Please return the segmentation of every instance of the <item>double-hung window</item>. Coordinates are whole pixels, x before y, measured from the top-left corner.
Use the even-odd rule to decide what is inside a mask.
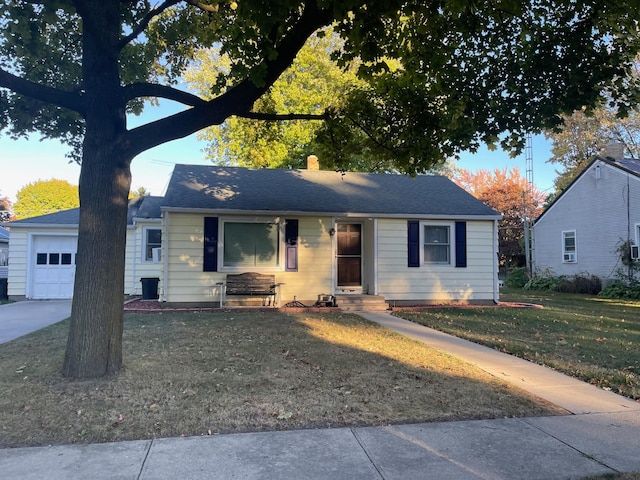
[[[577,262],[576,239],[576,231],[575,230],[571,231],[563,231],[562,234],[563,263],[573,263]]]
[[[428,264],[451,264],[451,226],[446,224],[425,224],[423,226],[423,263]]]
[[[161,229],[151,228],[144,228],[144,242],[143,249],[144,260],[148,262],[156,262],[160,261],[160,256],[159,254],[161,246]],[[154,254],[154,249],[156,253]]]
[[[281,230],[280,222],[276,220],[253,221],[249,222],[240,220],[224,220],[222,224],[222,233],[223,237],[222,248],[222,266],[229,269],[240,268],[277,268],[281,266],[280,254],[281,250],[280,246]]]

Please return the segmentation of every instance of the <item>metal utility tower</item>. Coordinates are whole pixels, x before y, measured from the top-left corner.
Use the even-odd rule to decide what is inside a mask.
[[[525,255],[526,268],[530,278],[532,275],[532,257],[533,243],[532,232],[530,226],[530,214],[534,213],[529,211],[530,200],[533,198],[534,183],[533,174],[533,154],[532,135],[528,133],[526,140],[525,152],[526,172],[526,189],[523,193],[524,230]]]

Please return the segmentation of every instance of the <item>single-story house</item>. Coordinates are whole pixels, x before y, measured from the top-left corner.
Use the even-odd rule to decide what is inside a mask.
[[[444,177],[359,173],[312,170],[279,170],[208,166],[176,165],[164,198],[147,196],[131,204],[127,242],[125,294],[140,295],[142,277],[159,277],[159,301],[185,304],[219,304],[228,275],[251,272],[272,275],[279,286],[278,304],[297,302],[311,306],[321,297],[372,297],[392,305],[439,303],[443,302],[492,303],[498,300],[497,230],[498,214]],[[67,298],[72,295],[78,216],[78,210],[69,211],[12,222],[11,263],[9,274],[9,296],[15,298]],[[262,298],[227,297],[225,302],[258,303]]]
[[[8,275],[8,294],[10,299],[63,299],[72,297],[77,246],[79,211],[77,208],[15,221],[8,224],[11,229],[10,255],[11,259]],[[132,200],[129,206],[126,249],[125,294],[140,295],[142,286],[140,281],[142,277],[160,277],[161,269],[161,222],[160,205],[163,197],[144,196]]]
[[[281,306],[293,301],[313,305],[320,295],[348,295],[381,296],[390,305],[450,302],[491,303],[498,300],[497,230],[498,214],[445,177],[425,175],[413,178],[403,175],[323,171],[315,169],[297,170],[254,169],[211,166],[176,165],[162,203],[162,277],[161,301],[176,303],[218,302],[227,274],[254,272],[273,275],[280,286],[279,297]]]
[[[8,271],[9,237],[9,231],[4,228],[0,226],[0,279],[8,278]]]
[[[624,267],[621,252],[630,258],[632,252],[637,259],[637,247],[632,250],[631,245],[640,245],[640,184],[640,160],[600,156],[593,159],[565,190],[542,213],[535,222],[532,229],[533,246],[532,253],[532,263],[535,274],[568,275],[589,274],[600,277],[604,284],[615,280],[620,268]],[[626,244],[625,253],[619,250]]]

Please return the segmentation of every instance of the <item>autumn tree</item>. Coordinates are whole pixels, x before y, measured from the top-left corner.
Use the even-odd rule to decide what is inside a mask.
[[[234,116],[268,121],[304,118],[324,121],[318,136],[324,147],[319,156],[347,162],[357,151],[391,161],[397,171],[416,174],[462,151],[499,139],[511,149],[523,146],[525,133],[558,125],[560,113],[599,103],[604,87],[614,85],[613,98],[624,108],[638,98],[637,84],[616,81],[624,77],[639,46],[640,4],[631,0],[589,1],[552,0],[478,2],[325,0],[159,0],[153,4],[147,0],[3,0],[0,15],[0,127],[14,138],[37,130],[45,138],[57,138],[72,146],[71,155],[81,161],[78,255],[69,335],[62,372],[69,377],[95,377],[118,371],[122,365],[123,296],[127,201],[131,183],[130,164],[138,154],[165,142],[184,137]],[[357,74],[367,85],[350,90],[341,107],[316,114],[254,111],[254,105],[289,67],[309,37],[330,24],[345,44],[333,58],[341,67],[357,58],[363,63]],[[216,46],[230,59],[229,69],[220,73],[206,99],[178,88],[182,75],[199,50]],[[140,112],[146,99],[162,98],[183,104],[184,111],[129,129],[126,114]]]
[[[525,215],[530,219],[536,218],[541,212],[546,195],[534,186],[530,186],[525,178],[521,176],[519,169],[515,166],[509,170],[505,166],[503,170],[497,169],[492,172],[481,169],[475,172],[464,170],[459,171],[454,178],[454,182],[499,213],[504,217],[498,223],[499,257],[501,266],[524,266],[525,262],[524,242],[524,221]]]
[[[130,199],[132,199],[145,196],[149,196],[150,192],[143,186],[136,188],[136,190],[130,191],[129,196]]]
[[[78,207],[79,206],[78,187],[64,180],[54,179],[48,180],[40,180],[28,184],[22,187],[16,194],[16,201],[13,208],[16,219],[22,219]]]
[[[640,158],[640,112],[634,108],[629,111],[627,116],[623,118],[618,117],[616,110],[606,106],[602,106],[590,112],[581,109],[570,115],[563,116],[563,123],[559,131],[545,133],[546,138],[552,141],[552,156],[548,162],[559,166],[558,174],[554,182],[555,190],[554,197],[565,189],[595,156],[604,154],[606,146],[613,142],[622,143],[625,156],[632,158]]]
[[[12,203],[7,196],[3,197],[0,197],[0,224],[7,222],[12,218]]]

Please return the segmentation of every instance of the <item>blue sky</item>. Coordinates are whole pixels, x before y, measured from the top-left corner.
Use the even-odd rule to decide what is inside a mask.
[[[16,194],[23,186],[39,180],[58,179],[66,180],[77,185],[80,168],[77,164],[69,162],[65,157],[68,148],[56,141],[40,141],[37,135],[27,140],[14,141],[4,136],[0,137],[0,196],[7,196],[13,203]],[[142,153],[132,161],[132,190],[143,186],[154,195],[162,195],[167,184],[175,163],[200,164],[209,164],[202,153],[205,143],[197,141],[195,134],[186,138],[168,143]],[[483,147],[479,152],[472,154],[464,154],[458,163],[459,167],[473,171],[480,169],[489,170],[518,167],[523,177],[527,168],[524,153],[512,160],[507,153],[500,150],[492,152]],[[553,189],[553,181],[556,175],[554,166],[546,163],[550,156],[550,143],[545,140],[543,136],[535,136],[533,142],[534,182],[539,189],[550,193]],[[132,125],[169,113],[171,109],[167,107],[148,107],[143,117],[131,119]]]

